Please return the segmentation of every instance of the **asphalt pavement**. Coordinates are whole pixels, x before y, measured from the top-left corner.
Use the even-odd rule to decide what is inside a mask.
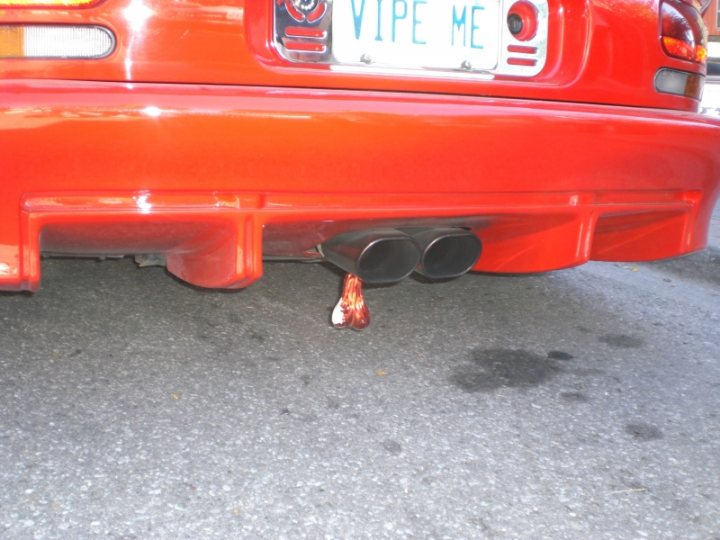
[[[1,538],[221,539],[236,538],[384,538],[719,539],[720,531],[720,216],[715,216],[711,250],[675,261],[640,265],[592,263],[576,269],[527,277],[471,275],[441,285],[412,281],[366,291],[374,322],[366,332],[336,331],[328,324],[341,279],[322,265],[271,263],[262,282],[240,292],[207,292],[187,287],[158,268],[138,269],[131,260],[44,260],[43,288],[37,295],[0,294],[0,531]]]

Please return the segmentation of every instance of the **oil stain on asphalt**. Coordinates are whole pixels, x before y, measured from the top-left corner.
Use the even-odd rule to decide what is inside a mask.
[[[560,393],[560,398],[565,401],[571,403],[587,403],[590,401],[589,397],[585,394],[581,392],[571,391],[573,392],[564,392]]]
[[[574,356],[566,352],[562,351],[550,351],[548,354],[548,358],[552,360],[557,360],[566,361],[573,360]]]
[[[603,343],[615,348],[634,349],[643,347],[645,343],[643,339],[636,336],[620,334],[606,334],[599,337],[598,340]]]
[[[662,439],[664,435],[660,429],[654,425],[642,422],[635,423],[628,423],[625,427],[625,432],[632,436],[636,440],[645,442]]]
[[[488,392],[507,387],[514,388],[527,388],[536,387],[555,377],[563,371],[557,361],[547,356],[543,356],[526,350],[502,349],[475,349],[471,354],[471,362],[457,367],[449,377],[449,382],[467,393]]]

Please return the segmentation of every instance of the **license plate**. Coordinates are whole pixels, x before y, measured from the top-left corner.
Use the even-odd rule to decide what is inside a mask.
[[[501,39],[501,15],[500,0],[335,0],[332,7],[332,55],[335,61],[341,63],[362,63],[389,67],[408,68],[482,70],[492,70],[497,66]]]

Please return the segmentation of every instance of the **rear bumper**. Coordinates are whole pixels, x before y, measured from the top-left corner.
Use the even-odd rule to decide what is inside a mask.
[[[205,287],[244,287],[261,276],[263,256],[315,256],[314,247],[330,237],[350,229],[422,224],[470,227],[482,240],[485,248],[475,270],[493,272],[535,272],[574,266],[590,260],[648,260],[685,254],[705,247],[710,216],[720,188],[720,122],[692,114],[625,108],[437,95],[183,85],[158,85],[40,81],[2,81],[0,85],[0,289],[36,289],[39,285],[41,252],[87,255],[166,253],[169,271],[190,282]]]

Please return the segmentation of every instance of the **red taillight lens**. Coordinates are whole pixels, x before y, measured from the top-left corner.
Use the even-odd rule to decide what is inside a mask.
[[[667,54],[673,57],[698,63],[704,63],[707,59],[707,30],[698,9],[699,5],[693,0],[677,0],[671,1],[667,0],[661,4],[661,35],[663,47]]]

